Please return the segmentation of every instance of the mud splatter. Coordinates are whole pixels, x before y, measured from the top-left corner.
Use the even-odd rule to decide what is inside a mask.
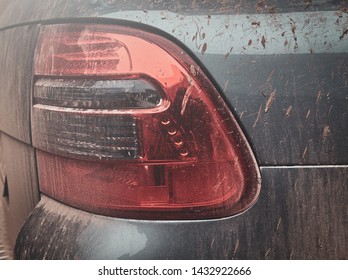
[[[330,127],[329,126],[325,126],[323,130],[323,134],[322,134],[325,140],[330,134]]]
[[[312,4],[312,0],[304,0],[304,4],[305,4],[304,10],[305,10],[311,6]]]
[[[341,41],[344,37],[344,36],[348,34],[348,28],[346,28],[343,32],[341,36],[339,38]]]
[[[342,5],[340,8],[340,12],[341,11],[344,13],[348,13],[348,8]]]
[[[240,239],[238,239],[235,245],[235,247],[233,253],[234,258],[235,257],[238,251],[239,247],[239,242],[240,244],[239,240]]]
[[[261,41],[261,43],[264,49],[266,46],[266,39],[264,35],[263,34]]]
[[[316,104],[318,105],[320,103],[321,97],[321,91],[319,90],[317,95]]]
[[[271,248],[268,248],[268,249],[265,253],[264,257],[267,258],[269,255],[271,251]]]
[[[278,232],[280,228],[280,226],[282,222],[282,218],[280,217],[278,220],[276,228],[276,232]]]
[[[265,0],[259,0],[255,7],[257,13],[262,13],[264,8],[266,5]]]
[[[293,33],[293,37],[295,42],[294,49],[297,49],[298,47],[297,37],[296,32],[297,27],[295,21],[291,18],[290,17],[290,22],[291,32]]]
[[[228,53],[225,54],[225,59],[230,55],[233,49],[233,47],[231,47]]]
[[[201,50],[201,53],[203,56],[206,51],[207,49],[207,43],[204,43]]]
[[[261,104],[258,111],[256,119],[253,125],[253,128],[255,128],[260,119],[261,114],[262,104]]]
[[[273,93],[271,93],[269,98],[268,98],[264,112],[267,113],[268,113],[269,110],[275,98],[276,94],[276,89],[271,92]]]
[[[300,158],[304,159],[307,153],[308,148],[306,147],[308,146],[306,146],[302,154],[302,157]]]
[[[255,27],[260,27],[260,22],[257,22],[255,21],[250,24]]]
[[[275,7],[271,6],[269,8],[268,6],[268,11],[270,14],[274,14],[276,11]]]
[[[306,117],[307,120],[310,115],[311,112],[310,108],[307,112]]]

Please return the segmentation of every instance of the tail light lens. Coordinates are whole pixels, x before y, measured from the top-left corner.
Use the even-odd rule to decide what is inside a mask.
[[[218,92],[197,64],[177,45],[161,36],[129,27],[101,25],[62,24],[42,26],[35,57],[34,70],[35,74],[32,119],[33,144],[37,149],[38,172],[41,191],[51,197],[75,207],[96,213],[118,217],[145,219],[203,219],[230,216],[244,211],[256,201],[260,186],[260,176],[254,156],[239,126]]]

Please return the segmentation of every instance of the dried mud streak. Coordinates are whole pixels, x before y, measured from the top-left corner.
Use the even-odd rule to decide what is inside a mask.
[[[344,36],[348,34],[348,28],[346,28],[343,32],[341,36],[339,38],[341,41],[344,37]]]
[[[267,101],[266,106],[264,111],[266,112],[264,113],[268,113],[269,110],[275,98],[276,94],[276,90],[277,89],[273,90],[271,94],[270,95],[270,96]]]
[[[207,47],[207,43],[205,43],[202,45],[201,54],[204,55],[205,51],[206,53]]]
[[[76,211],[72,211],[68,208],[58,203],[53,203],[49,202],[49,207],[42,203],[37,206],[31,214],[36,218],[32,219],[29,217],[22,229],[16,244],[15,253],[15,257],[19,259],[63,259],[67,260],[74,259],[81,259],[81,253],[79,250],[79,241],[80,235],[87,226],[90,220],[86,218],[82,219],[83,216],[77,216]],[[41,229],[36,232],[31,229]],[[67,236],[70,238],[67,240]]]
[[[291,18],[290,19],[290,23],[291,31],[293,35],[294,40],[295,42],[294,49],[297,49],[298,47],[298,41],[296,33],[297,26],[295,21]]]
[[[266,48],[266,39],[264,35],[263,34],[261,41],[261,43],[264,49]]]

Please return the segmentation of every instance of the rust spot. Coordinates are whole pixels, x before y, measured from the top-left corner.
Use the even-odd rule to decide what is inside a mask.
[[[267,113],[268,113],[269,110],[271,105],[273,102],[275,98],[276,94],[276,89],[271,92],[273,93],[271,93],[269,98],[268,98],[264,112]]]
[[[206,36],[205,32],[204,34],[203,32],[201,36],[202,38],[203,40]]]
[[[284,46],[287,46],[288,45],[288,41],[287,38],[284,42]]]
[[[252,40],[250,39],[248,42],[248,46],[250,46],[252,44]]]
[[[264,49],[266,44],[266,39],[264,35],[263,34],[261,41],[261,43],[263,47]]]
[[[285,33],[285,31],[281,33],[281,36],[284,37]]]
[[[201,50],[202,55],[204,55],[205,51],[206,53],[207,47],[207,43],[204,43]]]

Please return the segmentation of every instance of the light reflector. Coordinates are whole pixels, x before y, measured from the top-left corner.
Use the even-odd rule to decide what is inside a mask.
[[[161,36],[130,27],[93,24],[43,25],[35,57],[35,83],[32,120],[34,146],[39,149],[37,153],[39,179],[42,192],[60,201],[81,209],[101,214],[119,217],[143,219],[204,219],[231,216],[250,208],[256,201],[260,188],[260,175],[256,161],[245,137],[232,114],[217,90],[194,60],[177,45]]]

